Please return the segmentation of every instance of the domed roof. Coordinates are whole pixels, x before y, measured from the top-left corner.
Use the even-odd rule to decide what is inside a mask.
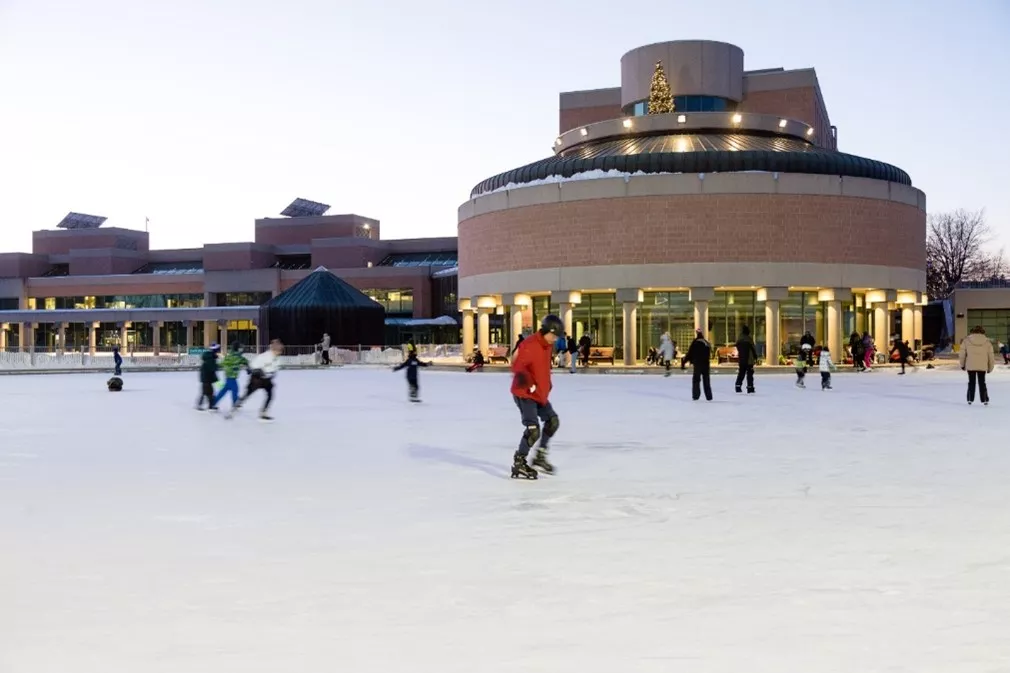
[[[832,175],[877,179],[911,186],[912,182],[908,174],[893,165],[857,156],[819,148],[799,138],[758,132],[726,132],[700,130],[687,133],[667,132],[590,140],[560,151],[557,155],[490,177],[472,188],[471,199],[512,184],[519,185],[555,177],[566,178],[596,170],[635,173],[717,173],[754,171]]]

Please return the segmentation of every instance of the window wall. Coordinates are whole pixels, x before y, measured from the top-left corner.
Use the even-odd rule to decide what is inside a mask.
[[[623,340],[623,316],[620,307],[616,306],[616,295],[612,293],[582,293],[582,303],[574,305],[572,323],[574,337],[578,339],[588,333],[594,345],[621,348]],[[619,357],[619,353],[615,352],[615,358]]]
[[[153,294],[148,295],[79,296],[34,298],[29,299],[27,307],[31,310],[69,310],[92,309],[166,308],[195,308],[204,306],[204,294]]]
[[[987,338],[992,342],[1010,343],[1010,310],[1002,309],[986,309],[982,310],[967,310],[968,329],[970,330],[980,324],[985,330]]]
[[[382,290],[378,289],[366,289],[361,292],[383,306],[389,316],[413,316],[413,289]]]
[[[757,302],[755,291],[733,291],[716,291],[714,300],[709,303],[709,322],[711,327],[710,334],[714,348],[736,344],[744,326],[749,327],[759,356],[763,357],[765,350],[765,309],[764,302]]]
[[[639,359],[644,359],[650,348],[659,346],[661,334],[669,332],[672,340],[676,343],[678,352],[684,353],[694,337],[694,308],[687,291],[673,292],[645,292],[643,301],[638,308],[638,337],[637,354]]]
[[[682,95],[673,97],[675,113],[704,112],[722,112],[733,111],[737,109],[737,103],[728,99],[714,96],[698,95]],[[633,116],[642,116],[648,114],[648,101],[639,101],[629,107]]]
[[[216,302],[216,306],[258,306],[269,302],[272,297],[272,292],[235,292],[233,293],[217,293],[215,298]]]

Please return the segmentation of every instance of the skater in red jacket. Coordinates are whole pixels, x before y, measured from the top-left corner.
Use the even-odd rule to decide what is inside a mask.
[[[536,479],[538,475],[536,467],[549,474],[554,472],[554,468],[547,460],[548,444],[559,428],[559,419],[549,401],[551,386],[552,355],[555,343],[564,328],[560,319],[555,314],[544,317],[540,331],[523,341],[518,348],[511,369],[514,375],[511,391],[515,402],[521,413],[522,422],[525,428],[519,447],[514,456],[512,478]],[[530,450],[540,441],[532,465],[527,464],[527,458]]]

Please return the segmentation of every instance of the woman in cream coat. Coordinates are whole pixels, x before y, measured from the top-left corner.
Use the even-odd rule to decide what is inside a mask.
[[[988,406],[989,400],[986,382],[986,374],[992,372],[995,364],[994,351],[991,343],[985,335],[984,327],[976,326],[962,342],[959,357],[961,369],[967,371],[969,377],[967,395],[968,405],[974,403],[976,380],[978,384],[980,400],[984,405]]]

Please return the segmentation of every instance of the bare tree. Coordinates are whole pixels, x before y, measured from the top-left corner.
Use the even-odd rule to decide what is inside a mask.
[[[958,282],[989,280],[1000,277],[1006,273],[1007,266],[1002,249],[996,252],[988,251],[984,248],[992,239],[991,229],[986,222],[984,210],[970,211],[960,209],[949,213],[931,214],[928,219],[926,252],[927,264],[927,294],[932,299],[941,299],[949,296]]]

